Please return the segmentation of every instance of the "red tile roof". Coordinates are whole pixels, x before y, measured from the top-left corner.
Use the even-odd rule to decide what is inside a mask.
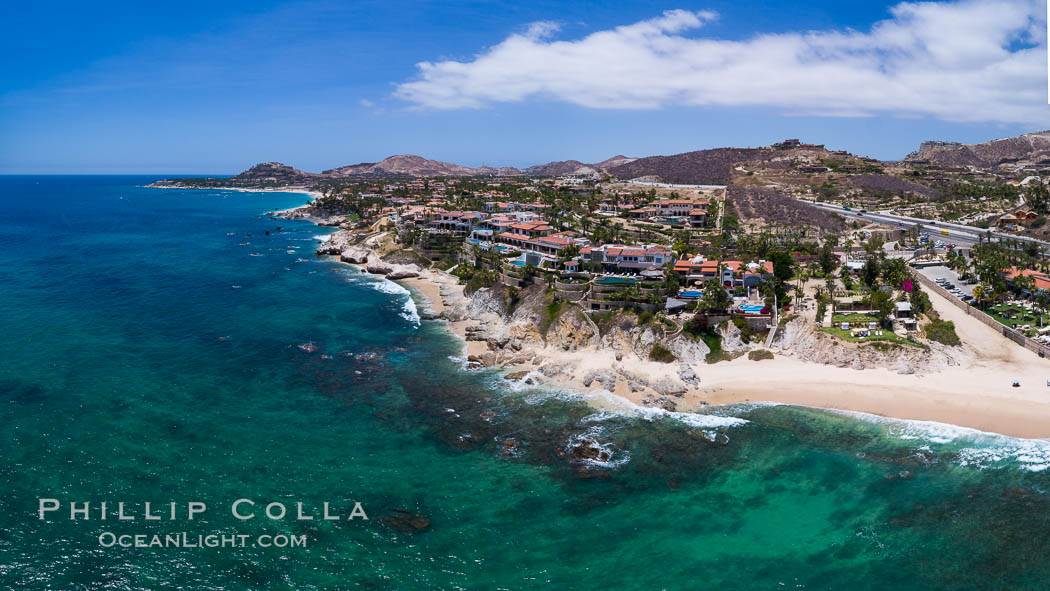
[[[544,222],[528,222],[522,223],[515,224],[511,227],[517,230],[530,231],[541,231],[552,230],[552,228]]]
[[[1050,290],[1050,276],[1032,269],[1026,269],[1020,270],[1015,267],[1011,267],[1011,269],[1005,273],[1005,277],[1010,280],[1015,279],[1021,275],[1031,277],[1034,281],[1034,288],[1044,290]]]
[[[573,242],[568,237],[552,235],[551,236],[539,237],[531,239],[529,242],[535,244],[540,244],[550,246],[555,246],[560,248],[569,246]]]
[[[528,241],[532,238],[526,235],[507,232],[497,235],[502,238],[512,239],[513,240]]]

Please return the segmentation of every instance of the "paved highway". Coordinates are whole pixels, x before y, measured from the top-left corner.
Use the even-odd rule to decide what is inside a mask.
[[[953,243],[960,247],[967,248],[978,242],[980,236],[986,241],[990,239],[995,240],[1008,239],[1041,244],[1045,252],[1050,252],[1050,242],[1043,241],[1028,237],[992,232],[971,226],[891,214],[883,212],[867,211],[854,208],[847,210],[842,206],[805,200],[800,200],[810,205],[834,212],[845,217],[898,228],[909,229],[920,223],[924,231],[929,233],[932,239]]]

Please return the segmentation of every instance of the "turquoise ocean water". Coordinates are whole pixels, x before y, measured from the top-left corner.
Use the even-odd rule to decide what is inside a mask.
[[[146,189],[149,177],[0,177],[0,589],[39,589],[1034,589],[1050,589],[1050,446],[938,425],[884,420],[785,406],[736,407],[695,418],[637,411],[596,412],[574,396],[541,390],[508,391],[493,373],[467,373],[456,358],[458,345],[437,322],[421,321],[405,289],[312,254],[322,230],[307,223],[267,219],[261,212],[304,203],[304,195]],[[306,548],[128,548],[99,546],[104,535],[226,534],[306,536]],[[45,520],[36,518],[39,498],[93,503],[90,520],[69,520],[68,504]],[[599,441],[613,456],[602,465],[581,463],[565,451],[585,437]],[[262,518],[264,504],[302,502],[314,520]],[[179,520],[143,521],[142,504],[179,503]],[[324,501],[344,516],[359,501],[370,519],[327,521],[318,518]],[[125,501],[136,521],[99,520],[97,506]],[[239,522],[228,510],[239,497],[254,500],[259,517]],[[208,512],[189,522],[183,507],[192,500],[207,503]]]

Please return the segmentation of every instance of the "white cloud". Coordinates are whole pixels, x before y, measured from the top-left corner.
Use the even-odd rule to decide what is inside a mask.
[[[1048,124],[1046,14],[1041,0],[965,0],[957,2],[902,3],[891,8],[891,18],[876,23],[869,31],[835,30],[782,34],[759,34],[746,40],[734,41],[683,35],[718,17],[713,12],[668,11],[656,18],[597,32],[575,40],[552,40],[559,27],[551,22],[534,23],[523,33],[514,34],[469,61],[421,62],[417,79],[399,84],[394,94],[420,107],[442,109],[470,108],[534,98],[563,101],[591,108],[652,109],[674,105],[779,107],[789,112],[845,116],[879,115],[926,116],[958,121]]]

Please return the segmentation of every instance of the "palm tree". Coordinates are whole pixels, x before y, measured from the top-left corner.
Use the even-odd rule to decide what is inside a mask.
[[[1014,286],[1022,292],[1028,292],[1030,295],[1035,286],[1035,281],[1032,277],[1025,275],[1019,275],[1013,279]]]
[[[977,302],[979,306],[983,304],[986,300],[990,292],[990,288],[985,284],[981,284],[974,287],[973,292],[973,297]]]

